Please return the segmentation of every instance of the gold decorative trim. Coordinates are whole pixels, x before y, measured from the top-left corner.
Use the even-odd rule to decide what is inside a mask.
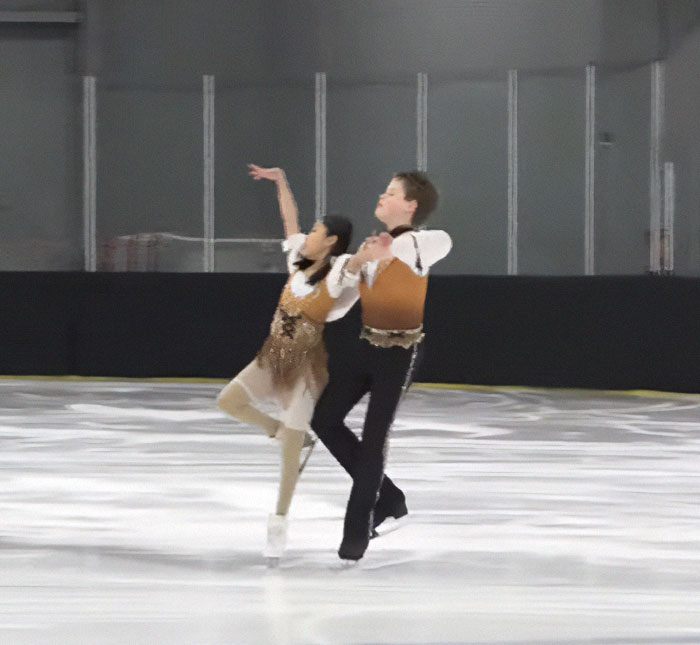
[[[378,329],[363,325],[360,334],[360,338],[366,340],[375,346],[384,348],[397,347],[408,349],[418,344],[424,339],[425,335],[422,331],[422,325],[418,328],[404,330]]]

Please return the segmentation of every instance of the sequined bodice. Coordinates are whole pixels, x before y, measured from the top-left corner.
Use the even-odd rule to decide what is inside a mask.
[[[271,369],[275,382],[281,385],[291,385],[302,373],[309,375],[316,386],[326,381],[326,364],[327,358],[323,341],[323,332],[325,320],[333,305],[333,300],[329,295],[324,281],[319,282],[305,295],[295,295],[292,286],[292,275],[283,290],[270,327],[270,333],[258,355],[258,361]]]
[[[287,351],[303,352],[317,343],[321,340],[324,325],[310,319],[302,313],[295,314],[282,308],[281,303],[275,312],[270,329],[270,335],[288,347]]]
[[[334,300],[328,292],[325,280],[323,280],[313,286],[310,292],[304,295],[299,295],[295,294],[292,288],[293,274],[286,283],[281,295],[278,308],[283,310],[292,315],[297,315],[302,314],[307,318],[318,323],[324,323],[333,306]],[[310,287],[305,285],[307,289]]]

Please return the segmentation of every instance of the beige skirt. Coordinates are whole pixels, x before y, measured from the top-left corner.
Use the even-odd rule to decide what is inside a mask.
[[[271,401],[277,406],[279,418],[285,427],[295,430],[307,431],[320,393],[316,386],[310,388],[306,378],[298,378],[291,386],[281,387],[275,383],[273,372],[269,368],[261,366],[256,358],[244,368],[231,382],[227,387],[234,383],[240,384],[246,391],[251,399],[258,402]],[[225,387],[221,396],[225,396]]]
[[[253,400],[274,400],[280,409],[280,420],[290,429],[307,430],[312,417],[315,405],[328,380],[327,363],[328,358],[322,336],[324,325],[316,322],[301,314],[292,315],[279,306],[273,318],[269,334],[255,359],[236,376],[232,382],[238,382]]]

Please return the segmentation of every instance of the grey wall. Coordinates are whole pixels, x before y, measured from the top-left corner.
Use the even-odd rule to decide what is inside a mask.
[[[82,222],[79,199],[79,128],[78,79],[74,71],[75,53],[74,27],[0,25],[0,187],[0,268],[7,270],[37,270],[59,268],[78,270],[82,268]]]
[[[640,274],[648,271],[650,259],[647,234],[650,224],[650,197],[649,188],[650,166],[650,125],[651,73],[649,65],[626,71],[602,66],[597,72],[596,107],[597,130],[595,190],[595,266],[597,274]]]
[[[688,36],[678,49],[672,53],[667,63],[666,102],[667,122],[665,160],[674,162],[676,177],[676,208],[675,268],[677,275],[700,276],[700,27]]]
[[[584,152],[585,96],[585,76],[583,69],[575,74],[563,76],[543,76],[539,74],[521,74],[519,82],[519,210],[518,264],[520,274],[573,275],[584,273],[584,202],[585,156]]]
[[[337,1],[286,3],[278,19],[290,29],[286,72],[293,75],[305,67],[321,65],[331,73],[344,76],[384,78],[413,74],[417,69],[438,76],[462,75],[466,71],[511,68],[551,69],[582,66],[591,61],[621,64],[651,60],[658,55],[658,3],[654,0],[491,0],[487,1],[441,0],[429,3],[422,0],[395,0],[343,2]],[[296,43],[308,41],[319,38],[320,46],[316,51],[307,46],[297,50]]]
[[[502,72],[497,78],[444,81],[430,86],[429,114],[429,143],[428,168],[441,194],[439,207],[430,225],[459,232],[453,237],[453,252],[436,267],[445,273],[502,274],[507,272],[507,130],[507,101],[508,93],[506,77]]]
[[[202,74],[213,74],[216,78],[216,237],[281,237],[281,226],[272,189],[262,184],[254,184],[247,176],[246,162],[280,165],[288,169],[305,225],[313,223],[314,195],[314,69],[305,70],[302,81],[284,80],[273,65],[283,31],[276,33],[274,2],[170,2],[168,12],[162,13],[162,2],[146,1],[135,3],[96,2],[90,6],[91,28],[86,51],[85,67],[98,77],[99,142],[98,237],[102,241],[141,230],[168,231],[187,236],[202,236]]]
[[[358,237],[372,231],[374,202],[393,172],[416,166],[416,72],[429,73],[428,169],[441,193],[440,207],[431,224],[451,231],[456,248],[439,272],[505,274],[507,267],[507,68],[520,69],[520,273],[570,275],[584,272],[584,66],[591,61],[598,65],[598,129],[612,135],[612,145],[597,147],[596,270],[601,273],[642,273],[648,265],[649,62],[669,55],[669,113],[697,133],[691,102],[684,100],[682,87],[694,73],[691,31],[700,13],[698,0],[377,0],[219,1],[153,0],[11,1],[0,9],[82,9],[85,19],[79,29],[65,30],[60,38],[34,38],[35,27],[12,27],[20,40],[0,31],[2,51],[0,90],[15,97],[0,109],[15,125],[4,132],[0,179],[0,232],[6,241],[15,236],[32,246],[58,244],[64,251],[18,263],[2,253],[0,268],[78,268],[82,265],[80,170],[80,75],[97,76],[98,146],[98,245],[138,233],[169,233],[196,238],[202,236],[202,74],[216,75],[216,238],[274,238],[281,234],[273,190],[246,177],[246,161],[286,167],[306,226],[314,220],[314,72],[328,74],[328,210],[348,213],[355,220]],[[37,127],[22,108],[26,74],[42,87],[46,125]],[[676,131],[673,151],[679,166],[679,189],[693,183],[682,174],[698,167],[693,147]],[[688,212],[693,195],[679,195],[679,226]],[[11,161],[32,138],[29,165]],[[690,241],[687,264],[698,264]]]
[[[99,57],[93,51],[92,67],[114,80],[182,83],[182,78],[195,77],[204,71],[230,80],[258,82],[262,76],[306,79],[308,70],[324,70],[333,76],[366,80],[394,80],[402,76],[412,77],[418,69],[434,75],[459,75],[467,71],[515,67],[546,69],[581,66],[591,61],[623,65],[651,61],[660,54],[660,0],[389,0],[278,0],[225,2],[205,0],[195,3],[179,0],[150,0],[132,1],[92,0],[86,5],[92,27],[99,35]]]
[[[0,11],[73,11],[77,9],[78,4],[76,0],[0,0]]]

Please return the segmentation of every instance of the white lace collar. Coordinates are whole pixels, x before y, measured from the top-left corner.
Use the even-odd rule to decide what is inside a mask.
[[[364,272],[366,281],[368,287],[372,287],[376,279],[381,272],[390,265],[394,258],[387,258],[382,260],[373,260],[368,262],[363,265],[362,270]]]
[[[293,274],[290,284],[290,290],[295,297],[300,298],[307,296],[314,291],[314,285],[309,285],[306,279],[307,277],[302,271],[298,270]]]
[[[314,291],[316,285],[309,285],[307,281],[307,277],[302,270],[297,270],[294,274],[291,281],[290,288],[294,296],[300,298],[308,295]],[[332,268],[335,264],[338,257],[334,256],[330,258],[330,264]]]

